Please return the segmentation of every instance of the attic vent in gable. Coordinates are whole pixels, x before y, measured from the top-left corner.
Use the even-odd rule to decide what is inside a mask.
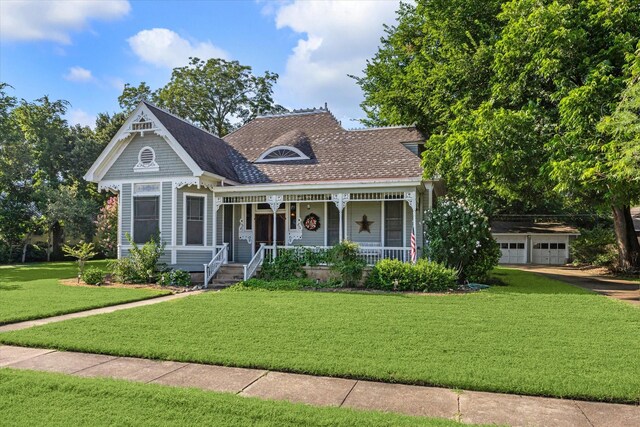
[[[154,121],[150,119],[144,111],[141,111],[133,120],[130,124],[128,128],[129,132],[140,132],[140,136],[144,136],[144,131],[157,131],[158,127]]]
[[[310,158],[298,149],[294,147],[286,146],[276,146],[278,147],[273,147],[264,152],[255,162],[274,162],[281,161],[302,160],[306,160]]]
[[[147,146],[141,149],[138,155],[138,163],[135,165],[134,170],[136,172],[150,172],[159,170],[159,166],[156,162],[156,157],[155,152],[152,148]]]

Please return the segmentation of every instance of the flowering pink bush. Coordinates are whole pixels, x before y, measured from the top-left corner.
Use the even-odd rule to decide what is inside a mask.
[[[99,247],[105,256],[109,258],[115,258],[117,254],[118,200],[117,196],[112,196],[107,200],[105,204],[101,209],[96,221],[96,234]]]

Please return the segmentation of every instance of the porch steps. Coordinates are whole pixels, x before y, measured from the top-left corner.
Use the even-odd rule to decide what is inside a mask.
[[[224,264],[219,270],[209,284],[209,288],[225,288],[237,283],[243,280],[244,276],[244,264]]]

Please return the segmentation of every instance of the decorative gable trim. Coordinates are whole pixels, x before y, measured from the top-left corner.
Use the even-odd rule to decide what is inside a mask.
[[[277,147],[272,147],[262,153],[260,157],[256,161],[256,163],[269,162],[287,161],[298,160],[307,160],[310,158],[297,148],[290,146],[275,146]],[[281,152],[287,152],[294,155],[278,156],[274,157],[273,154],[283,153]]]
[[[186,165],[192,171],[194,176],[201,176],[204,172],[157,118],[153,114],[142,101],[125,122],[85,175],[84,179],[91,182],[99,182],[120,156],[125,148],[135,135],[139,134],[143,136],[145,132],[151,132],[163,138]],[[155,167],[159,167],[156,163]]]

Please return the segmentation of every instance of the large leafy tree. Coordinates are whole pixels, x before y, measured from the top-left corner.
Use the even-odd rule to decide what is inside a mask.
[[[284,112],[285,108],[273,102],[273,86],[278,78],[278,74],[267,71],[262,75],[254,75],[251,68],[236,61],[228,61],[216,58],[212,58],[205,61],[198,58],[192,58],[187,66],[174,68],[168,84],[154,92],[143,82],[136,87],[127,84],[119,98],[120,106],[128,113],[141,101],[148,100],[220,136],[224,136],[239,125],[243,124],[261,114]]]
[[[638,264],[638,251],[628,232],[629,205],[638,201],[637,182],[633,180],[633,155],[619,156],[621,146],[629,147],[629,138],[599,122],[620,123],[621,93],[629,86],[640,30],[638,3],[627,0],[559,0],[465,1],[423,0],[415,6],[402,5],[398,15],[398,25],[389,28],[377,54],[368,64],[363,78],[358,80],[365,93],[364,107],[370,122],[386,124],[416,123],[428,136],[424,158],[425,174],[444,176],[452,193],[476,200],[495,213],[504,210],[514,213],[556,211],[569,200],[595,210],[613,209],[623,268]]]
[[[397,26],[387,27],[380,49],[364,70],[364,77],[357,79],[365,94],[365,100],[362,105],[367,114],[367,123],[382,125],[415,123],[429,138],[424,155],[425,174],[430,177],[436,175],[443,177],[452,195],[471,199],[491,213],[501,212],[524,213],[536,210],[553,210],[558,205],[557,198],[542,197],[553,187],[544,169],[544,128],[537,128],[537,111],[535,107],[516,112],[497,106],[492,93],[493,67],[496,43],[505,24],[498,17],[504,0],[434,0],[419,2],[415,5],[402,4],[398,12]]]
[[[497,43],[494,67],[496,72],[493,88],[494,95],[507,108],[519,112],[533,104],[540,113],[536,124],[549,127],[551,131],[544,138],[549,157],[547,169],[555,181],[557,191],[595,210],[609,210],[613,213],[614,225],[620,251],[620,264],[622,268],[640,267],[640,249],[631,231],[630,205],[639,201],[640,191],[636,181],[627,178],[634,170],[623,164],[616,150],[627,144],[597,125],[617,109],[637,58],[636,51],[640,36],[640,8],[637,3],[626,0],[598,1],[553,1],[515,0],[506,4],[499,17],[505,24],[500,39]]]

